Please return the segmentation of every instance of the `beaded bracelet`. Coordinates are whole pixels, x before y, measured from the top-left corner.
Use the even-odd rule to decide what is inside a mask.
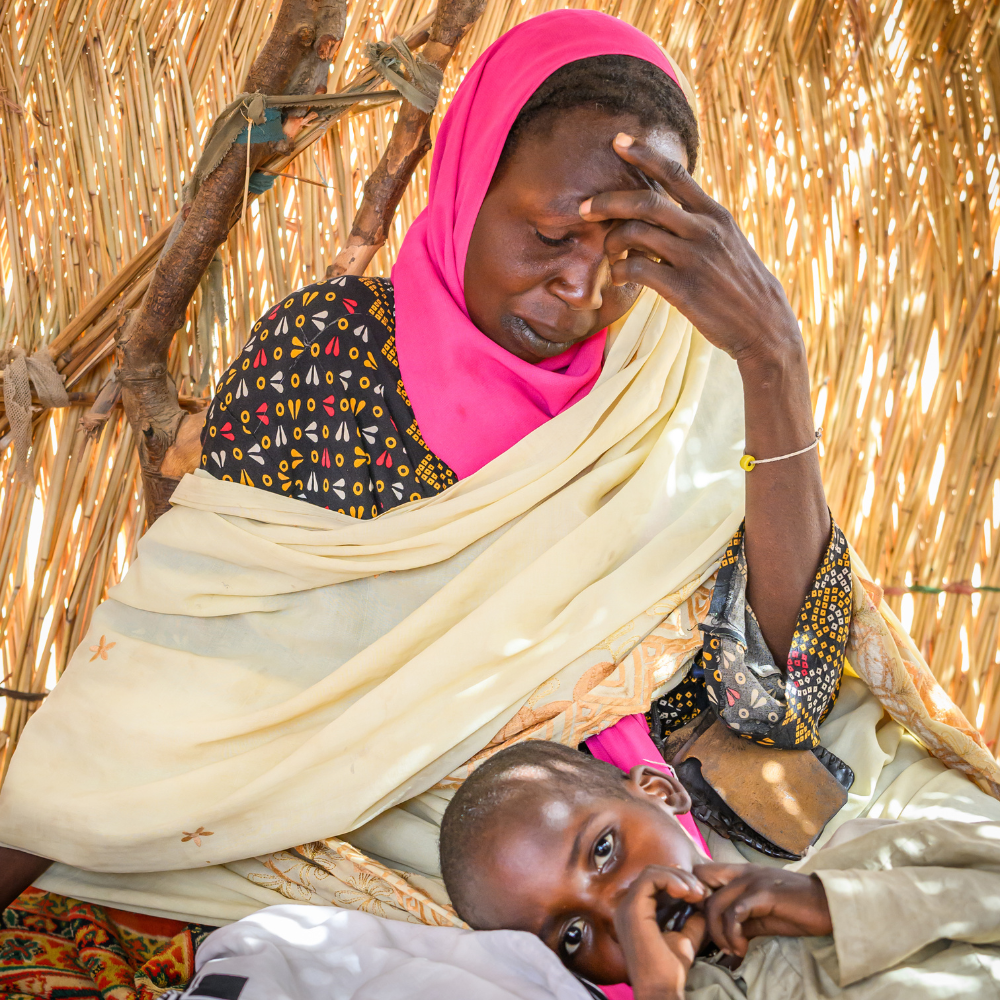
[[[739,465],[746,472],[752,471],[756,465],[780,461],[803,454],[817,447],[822,435],[822,426],[815,433],[815,438],[813,442],[804,448],[794,452],[768,459],[756,459],[753,455],[745,454],[740,460]]]

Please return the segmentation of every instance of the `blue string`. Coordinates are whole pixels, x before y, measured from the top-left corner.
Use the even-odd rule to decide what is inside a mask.
[[[264,193],[272,187],[276,179],[276,176],[256,171],[250,175],[248,186],[248,192],[253,195],[259,195]]]

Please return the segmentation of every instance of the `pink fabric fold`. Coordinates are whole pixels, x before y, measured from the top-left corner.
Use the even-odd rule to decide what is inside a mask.
[[[593,11],[557,10],[534,17],[501,36],[472,66],[456,93],[438,131],[431,169],[428,205],[407,231],[392,272],[396,304],[396,347],[403,381],[422,434],[431,449],[461,477],[469,476],[591,391],[600,373],[607,331],[603,331],[538,366],[513,356],[479,331],[468,316],[464,294],[464,269],[470,237],[511,125],[527,99],[550,74],[565,64],[586,57],[610,54],[630,55],[651,62],[677,80],[659,46],[639,30],[614,17]]]
[[[614,765],[627,773],[635,766],[646,764],[662,769],[673,770],[665,761],[649,734],[647,722],[643,714],[634,714],[623,718],[613,726],[586,740],[587,747],[596,758]],[[699,847],[708,857],[712,856],[690,812],[676,816],[678,821]]]

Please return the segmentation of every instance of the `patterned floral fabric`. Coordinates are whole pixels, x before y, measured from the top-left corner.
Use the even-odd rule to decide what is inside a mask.
[[[195,950],[214,928],[136,914],[89,904],[29,887],[3,914],[0,930],[0,995],[9,1000],[36,997],[76,1000],[152,1000],[167,988],[184,986],[193,975]]]
[[[843,532],[834,523],[830,542],[799,615],[784,673],[779,671],[763,638],[755,614],[745,600],[747,574],[742,525],[727,548],[717,576],[708,617],[699,627],[705,635],[699,659],[684,682],[652,705],[650,715],[651,732],[658,741],[711,705],[729,728],[758,743],[783,748],[813,748],[819,745],[818,727],[832,707],[841,685],[853,600],[849,548]]]
[[[429,450],[419,430],[400,375],[395,348],[393,287],[387,279],[341,276],[298,289],[257,321],[246,346],[224,375],[209,411],[202,437],[202,467],[216,477],[288,495],[359,518],[371,518],[401,504],[438,494],[456,481],[455,473]]]

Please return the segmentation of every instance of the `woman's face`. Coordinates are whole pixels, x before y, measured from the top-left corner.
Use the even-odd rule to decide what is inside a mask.
[[[573,109],[542,132],[528,131],[493,181],[483,202],[470,241],[464,274],[465,298],[470,317],[480,330],[512,354],[532,363],[556,356],[617,320],[631,307],[641,288],[637,285],[614,286],[603,242],[615,221],[585,222],[578,213],[581,202],[603,191],[642,189],[649,185],[612,150],[612,139],[624,130],[686,166],[686,150],[676,133],[640,128],[635,119],[608,116],[589,109]]]

